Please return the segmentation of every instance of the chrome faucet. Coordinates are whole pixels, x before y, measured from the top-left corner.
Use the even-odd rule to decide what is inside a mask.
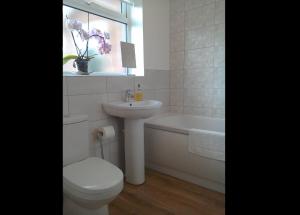
[[[126,102],[128,102],[132,101],[134,96],[132,90],[131,89],[127,89],[126,92],[125,98]]]

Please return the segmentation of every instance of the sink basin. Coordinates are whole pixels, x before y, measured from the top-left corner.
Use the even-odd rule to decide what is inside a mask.
[[[124,118],[134,119],[143,118],[147,118],[153,116],[160,108],[162,104],[162,102],[154,100],[144,100],[146,101],[125,102],[118,102],[104,103],[103,106],[105,112],[111,115]]]

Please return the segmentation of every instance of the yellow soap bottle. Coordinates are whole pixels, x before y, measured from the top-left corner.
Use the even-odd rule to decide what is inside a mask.
[[[137,101],[142,101],[143,100],[143,96],[144,96],[142,91],[141,88],[140,84],[138,84],[138,89],[136,91],[134,97],[136,102]]]

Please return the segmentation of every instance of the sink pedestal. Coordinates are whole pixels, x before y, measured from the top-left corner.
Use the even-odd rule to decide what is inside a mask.
[[[125,127],[124,125],[125,135],[125,141],[124,145],[125,151],[125,177],[127,182],[131,184],[138,185],[144,183],[145,179],[144,153],[144,119],[134,119],[124,118]]]

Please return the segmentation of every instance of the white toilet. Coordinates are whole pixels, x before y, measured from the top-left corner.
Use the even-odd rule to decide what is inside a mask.
[[[64,117],[63,124],[63,187],[64,196],[63,209],[63,215],[108,215],[108,204],[123,190],[123,173],[119,168],[108,162],[97,157],[89,157],[89,144],[88,123],[86,115],[76,115],[68,117]]]

